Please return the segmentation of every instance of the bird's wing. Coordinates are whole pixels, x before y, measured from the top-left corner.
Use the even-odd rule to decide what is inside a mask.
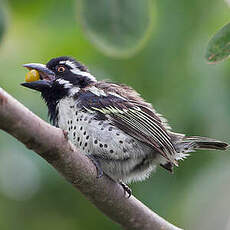
[[[174,158],[175,148],[167,131],[163,125],[161,120],[154,111],[137,102],[126,99],[119,95],[115,93],[104,94],[97,91],[97,95],[90,91],[80,92],[77,97],[78,105],[86,110],[96,112],[100,116],[104,116],[105,119],[110,119],[115,125],[128,134],[149,145],[161,153],[161,155],[168,159],[171,162],[176,165],[178,165]]]

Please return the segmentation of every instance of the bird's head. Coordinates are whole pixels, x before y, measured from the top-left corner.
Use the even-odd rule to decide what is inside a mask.
[[[46,94],[50,91],[54,91],[54,89],[58,89],[58,92],[62,90],[67,92],[75,88],[83,88],[89,84],[97,80],[89,73],[87,68],[83,65],[74,59],[66,56],[61,56],[63,57],[53,58],[46,64],[31,63],[23,65],[29,70],[34,70],[38,71],[39,75],[39,79],[33,80],[29,82],[22,83],[23,86],[39,91]]]
[[[71,57],[64,56],[62,57],[54,58],[50,60],[47,64],[43,64],[33,63],[23,65],[29,70],[31,75],[27,75],[26,82],[21,84],[24,86],[41,92],[41,96],[45,101],[48,107],[50,119],[56,125],[57,109],[58,101],[67,96],[72,96],[79,92],[80,89],[85,87],[96,81],[96,80],[88,71],[86,67]],[[33,77],[32,70],[35,75]]]

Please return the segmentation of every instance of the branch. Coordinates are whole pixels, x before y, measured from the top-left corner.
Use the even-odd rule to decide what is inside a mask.
[[[145,230],[180,230],[180,229],[169,223],[152,211],[133,196],[128,199],[124,197],[124,192],[122,187],[117,183],[113,182],[110,178],[105,175],[102,178],[96,179],[96,169],[92,162],[69,142],[63,133],[63,131],[50,125],[35,115],[16,100],[0,88],[0,129],[12,135],[47,161],[61,173],[73,186],[79,190],[99,209],[110,218],[121,225],[124,229]]]

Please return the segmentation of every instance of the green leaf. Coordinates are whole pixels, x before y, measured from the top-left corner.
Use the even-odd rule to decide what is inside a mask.
[[[81,0],[77,0],[77,17],[87,37],[100,51],[109,56],[118,57],[130,57],[143,48],[151,33],[155,20],[155,6],[151,0]]]
[[[221,28],[211,39],[208,44],[205,57],[208,62],[208,63],[213,64],[226,60],[230,55],[230,23],[228,23],[228,24]]]

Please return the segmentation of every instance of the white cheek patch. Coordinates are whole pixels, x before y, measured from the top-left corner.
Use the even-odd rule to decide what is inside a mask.
[[[84,71],[80,71],[79,69],[75,68],[73,69],[69,70],[73,73],[78,75],[87,77],[92,81],[96,82],[96,80],[94,76],[89,73]]]
[[[66,61],[61,61],[58,63],[63,64],[64,64],[72,68],[73,70],[75,68],[75,64],[72,62],[68,60]]]
[[[71,68],[70,71],[75,74],[82,76],[84,76],[90,79],[91,81],[96,82],[96,78],[88,72],[82,71],[77,68],[75,64],[75,63],[72,62],[68,60],[64,61],[61,61],[58,63],[63,64],[64,64],[70,67]]]
[[[89,90],[89,91],[94,94],[98,96],[107,96],[107,95],[103,90],[99,89],[94,86],[91,87],[87,89]]]
[[[73,87],[73,83],[72,85],[69,81],[62,79],[58,79],[56,80],[59,84],[64,86],[64,88],[69,89],[67,88],[72,88]]]

